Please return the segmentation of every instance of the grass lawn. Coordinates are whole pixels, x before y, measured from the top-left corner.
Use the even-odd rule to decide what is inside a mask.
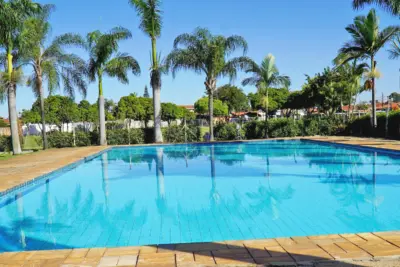
[[[3,160],[5,160],[11,158],[13,155],[10,153],[0,153],[0,161]]]
[[[41,136],[25,136],[24,138],[24,142],[23,149],[26,150],[38,150],[42,149],[41,142]]]
[[[201,140],[203,140],[203,135],[204,137],[205,133],[209,132],[209,127],[200,127],[201,136]]]

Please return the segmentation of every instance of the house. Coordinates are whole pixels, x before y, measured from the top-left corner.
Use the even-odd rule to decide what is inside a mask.
[[[186,109],[191,112],[194,112],[194,105],[178,105],[178,107],[182,107]]]

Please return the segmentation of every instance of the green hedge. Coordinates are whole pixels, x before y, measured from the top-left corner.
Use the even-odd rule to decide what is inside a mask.
[[[174,125],[162,129],[163,132],[164,142],[173,143],[184,143],[185,141],[185,131],[182,125],[178,126]],[[201,140],[201,131],[200,127],[189,125],[191,126],[187,126],[186,135],[186,141],[189,142],[197,142]]]
[[[242,127],[238,128],[236,123],[219,123],[215,125],[214,130],[215,139],[218,140],[240,140],[245,138],[245,132],[243,128]]]
[[[347,125],[346,130],[346,134],[349,135],[364,137],[373,137],[386,138],[386,113],[377,113],[377,128],[373,129],[371,126],[371,119],[370,115],[366,115],[362,117],[354,119],[352,122]],[[400,111],[393,111],[389,113],[388,122],[388,129],[387,138],[393,139],[400,140]]]
[[[0,136],[0,152],[8,152],[12,151],[12,147],[11,136]]]

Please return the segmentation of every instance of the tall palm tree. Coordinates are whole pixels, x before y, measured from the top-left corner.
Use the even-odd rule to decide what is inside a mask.
[[[128,0],[136,10],[141,20],[139,27],[142,31],[150,37],[152,46],[151,55],[151,63],[150,84],[153,90],[154,121],[154,139],[156,143],[163,143],[163,138],[161,128],[161,102],[160,98],[161,90],[161,75],[166,73],[166,69],[161,59],[161,55],[157,53],[156,43],[161,34],[162,23],[161,8],[160,10],[161,0]]]
[[[60,88],[60,82],[62,81],[65,93],[73,98],[74,96],[74,88],[77,88],[82,95],[86,97],[87,87],[85,79],[87,74],[85,61],[76,55],[65,53],[64,47],[72,44],[79,43],[80,36],[72,34],[65,34],[55,38],[47,47],[45,44],[49,36],[51,29],[48,18],[54,7],[51,5],[45,5],[41,13],[26,20],[21,35],[21,49],[22,63],[31,65],[33,70],[28,80],[28,84],[32,89],[35,95],[39,98],[40,102],[42,129],[43,149],[47,149],[48,145],[45,125],[44,96],[43,83],[47,82],[49,94]]]
[[[370,59],[370,71],[369,76],[372,95],[372,117],[371,124],[373,128],[377,127],[375,93],[375,79],[377,75],[375,56],[384,45],[395,37],[400,31],[400,27],[396,26],[391,26],[387,27],[381,31],[379,29],[379,19],[374,9],[371,9],[367,16],[358,16],[354,19],[354,23],[346,27],[346,31],[349,32],[353,39],[349,42],[345,43],[339,51],[338,55],[333,62],[339,66],[355,59],[365,60]]]
[[[9,115],[13,150],[13,154],[20,154],[21,152],[18,129],[18,118],[16,106],[16,88],[15,84],[20,77],[20,72],[15,70],[13,66],[13,55],[16,50],[16,42],[20,32],[24,20],[31,15],[37,12],[41,9],[40,5],[29,0],[9,0],[11,1],[0,0],[0,45],[6,52],[7,63],[6,72],[2,73],[0,90],[6,93],[8,101]]]
[[[116,27],[106,34],[99,31],[95,31],[88,34],[86,39],[85,46],[88,51],[90,56],[88,69],[89,75],[89,79],[93,81],[97,80],[98,84],[99,96],[98,100],[99,110],[100,138],[100,145],[107,145],[106,137],[104,97],[103,92],[103,76],[116,77],[122,84],[129,84],[128,73],[129,69],[135,75],[140,75],[140,68],[137,61],[126,53],[122,53],[118,52],[118,42],[131,38],[131,31],[121,27]]]
[[[242,82],[243,86],[250,85],[255,85],[258,90],[264,89],[266,93],[266,99],[263,99],[263,102],[265,102],[266,110],[266,118],[268,118],[268,88],[275,86],[282,86],[286,88],[290,86],[291,82],[289,77],[284,75],[280,75],[279,71],[275,63],[275,58],[272,54],[268,54],[261,63],[260,65],[256,64],[255,62],[251,62],[245,67],[244,71],[247,73],[252,73],[254,76],[246,78]]]
[[[209,30],[202,28],[196,28],[192,34],[187,33],[179,35],[174,42],[174,49],[167,57],[166,62],[169,69],[171,69],[174,77],[178,70],[193,70],[197,73],[206,75],[205,85],[209,100],[209,117],[210,141],[214,141],[213,128],[213,97],[217,87],[217,79],[228,75],[232,81],[237,76],[237,70],[242,69],[244,66],[252,61],[247,57],[243,56],[228,60],[227,57],[235,51],[241,48],[245,54],[248,47],[247,43],[243,37],[235,35],[229,37],[225,37],[220,35],[212,35]]]
[[[363,7],[368,4],[374,4],[379,6],[383,8],[393,14],[396,15],[400,14],[400,0],[353,0],[353,7],[354,9],[358,9]]]
[[[369,82],[372,94],[372,117],[371,124],[373,128],[377,128],[375,93],[375,78],[377,78],[377,73],[375,57],[381,48],[385,46],[385,44],[393,39],[400,31],[400,27],[396,26],[391,26],[387,27],[381,31],[379,31],[379,19],[376,14],[375,9],[371,9],[367,16],[358,16],[354,19],[354,23],[346,27],[346,31],[350,33],[353,38],[350,42],[344,44],[334,61],[336,65],[341,65],[355,59],[360,59],[362,60],[369,59],[371,63],[370,65]]]

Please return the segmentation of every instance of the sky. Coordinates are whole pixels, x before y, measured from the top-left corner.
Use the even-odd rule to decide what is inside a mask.
[[[281,73],[290,76],[292,83],[290,90],[300,90],[305,81],[305,74],[313,75],[332,65],[332,61],[338,50],[345,42],[350,40],[350,35],[345,31],[345,27],[353,22],[354,17],[358,15],[366,15],[372,6],[356,11],[352,9],[351,0],[196,0],[164,0],[162,4],[163,14],[163,23],[162,34],[156,45],[164,57],[172,50],[173,39],[180,34],[192,32],[197,26],[208,28],[212,33],[227,36],[235,34],[243,36],[248,42],[249,48],[247,55],[257,62],[261,62],[264,57],[271,52],[276,58],[276,63]],[[139,20],[134,9],[129,5],[127,0],[39,0],[40,3],[51,3],[56,5],[56,11],[51,15],[52,32],[50,40],[58,35],[70,32],[85,35],[93,30],[107,31],[116,26],[123,26],[132,31],[133,39],[121,42],[120,51],[129,53],[139,62],[142,72],[140,76],[129,75],[130,85],[120,84],[117,79],[105,77],[103,86],[105,97],[112,99],[116,102],[123,96],[133,93],[143,95],[145,85],[149,86],[150,50],[151,46],[150,39],[138,28]],[[177,104],[192,104],[205,93],[204,84],[205,76],[196,74],[190,71],[180,71],[173,80],[172,75],[162,77],[161,102],[173,102]],[[378,53],[377,66],[383,76],[377,81],[377,96],[386,95],[399,90],[399,61],[388,59],[387,46]],[[20,86],[17,93],[17,110],[29,109],[35,100],[30,88]],[[383,27],[400,24],[399,18],[392,16],[381,9],[375,7]],[[93,103],[97,100],[98,92],[96,83],[91,83],[88,88],[87,100]],[[7,104],[0,104],[0,116],[8,117]],[[241,80],[247,76],[241,72],[233,83],[241,87]],[[255,92],[255,88],[251,86],[243,87],[244,93]],[[370,93],[363,93],[358,100],[370,100]],[[87,53],[74,49],[73,51],[87,60]],[[217,86],[229,83],[229,79],[219,79]],[[82,98],[78,93],[75,100],[79,102]],[[27,68],[24,73],[28,75],[32,70]],[[63,94],[62,89],[58,94]]]

